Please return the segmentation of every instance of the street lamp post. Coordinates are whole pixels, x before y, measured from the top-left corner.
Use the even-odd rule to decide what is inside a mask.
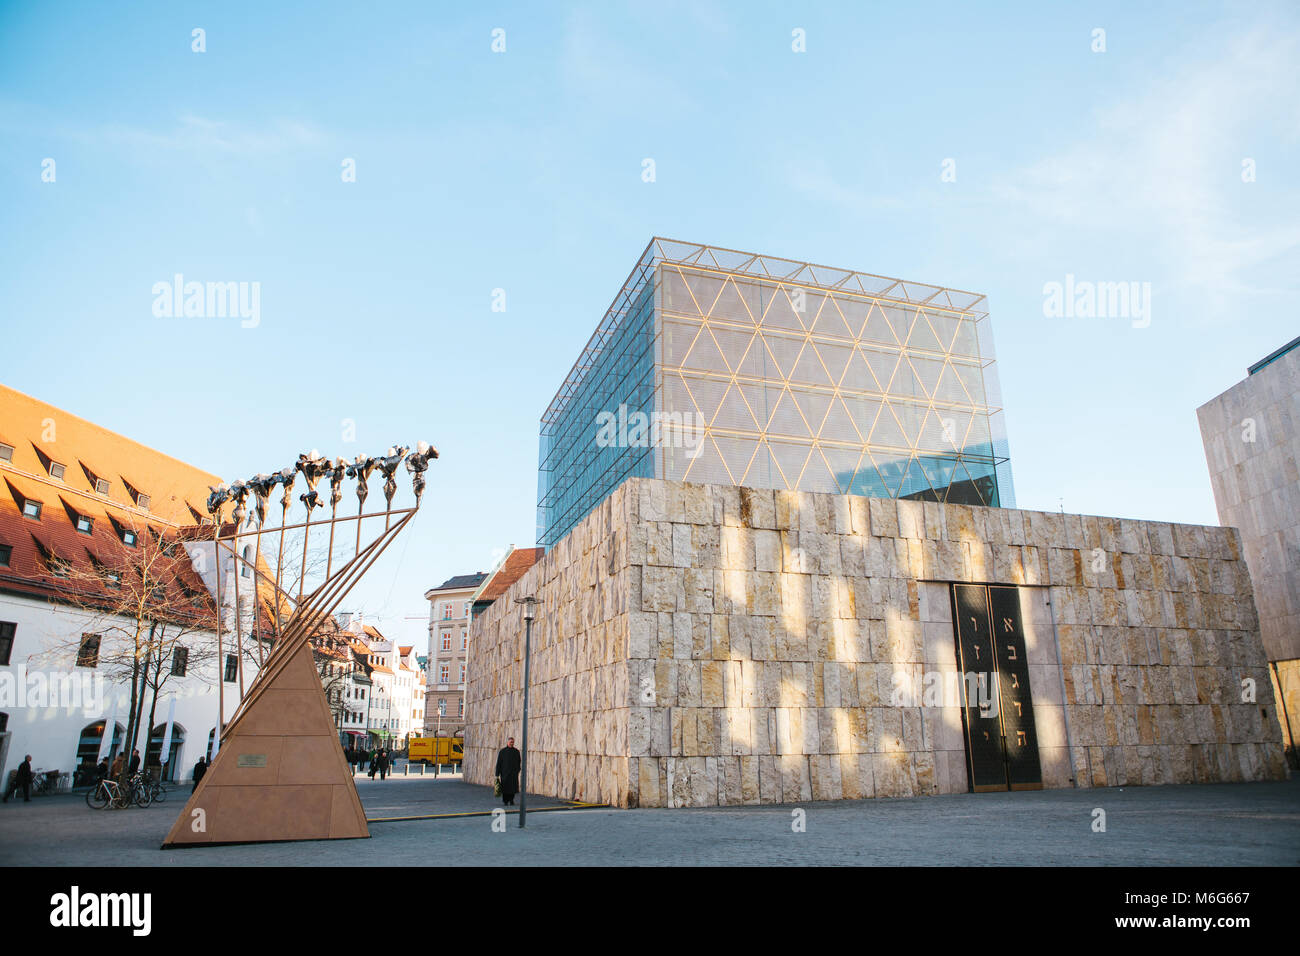
[[[521,757],[519,827],[524,829],[526,820],[527,766],[528,744],[527,740],[530,673],[530,648],[531,626],[535,613],[535,606],[541,602],[532,595],[516,599],[515,603],[524,606],[524,618],[526,626],[524,656],[524,686],[523,713],[521,731]]]

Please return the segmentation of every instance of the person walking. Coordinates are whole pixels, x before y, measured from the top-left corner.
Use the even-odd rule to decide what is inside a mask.
[[[506,746],[499,751],[497,759],[495,772],[500,781],[503,805],[514,805],[514,798],[519,790],[519,774],[521,766],[521,755],[514,745],[514,737],[509,737]]]
[[[201,755],[199,759],[196,763],[192,771],[193,781],[192,793],[196,791],[199,784],[208,769],[208,764],[204,755]]]
[[[381,781],[385,779],[390,766],[390,756],[388,750],[381,750],[379,754],[378,761],[379,773]]]
[[[369,777],[373,780],[378,769],[379,755],[379,751],[375,751],[371,755],[369,766]]]
[[[21,788],[24,796],[24,802],[30,802],[30,790],[33,777],[31,765],[31,755],[27,754],[15,772],[8,789],[4,795],[2,802],[7,803],[8,799],[17,789]]]

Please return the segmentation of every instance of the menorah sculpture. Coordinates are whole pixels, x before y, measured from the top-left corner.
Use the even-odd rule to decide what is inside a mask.
[[[240,843],[369,837],[366,821],[314,660],[312,641],[345,597],[418,511],[425,486],[425,471],[438,452],[423,441],[412,454],[406,446],[390,448],[385,456],[330,461],[312,452],[280,472],[212,488],[207,505],[214,527],[213,542],[216,553],[217,665],[224,669],[222,581],[223,554],[233,555],[234,635],[240,703],[229,721],[220,723],[218,753],[166,838],[162,848]],[[253,581],[253,616],[249,630],[257,648],[259,670],[245,692],[243,673],[244,628],[239,591],[245,567]],[[313,528],[328,527],[329,542],[323,581],[306,592],[308,540]],[[304,534],[296,598],[283,592],[285,531],[300,531]],[[350,521],[357,523],[352,558],[334,568],[335,527]],[[395,473],[404,460],[413,480],[414,507],[394,508]],[[366,514],[367,479],[376,467],[384,476],[385,510]],[[263,533],[278,533],[277,558],[273,576],[259,561]],[[356,479],[357,515],[339,516],[343,479]],[[288,522],[293,486],[301,473],[308,489],[298,497],[306,512],[305,521]],[[258,585],[266,585],[274,601],[272,619],[258,629]],[[268,503],[276,486],[282,487],[280,525],[266,528]],[[383,529],[363,547],[363,522],[383,517]],[[224,672],[218,682],[218,712],[224,716]],[[323,501],[316,487],[323,478],[329,480],[329,498]],[[254,543],[251,560],[239,544],[250,537]],[[271,631],[272,648],[263,656],[264,635]],[[328,503],[329,517],[312,517]],[[252,516],[247,511],[249,494],[253,500]],[[256,531],[245,530],[256,518]]]

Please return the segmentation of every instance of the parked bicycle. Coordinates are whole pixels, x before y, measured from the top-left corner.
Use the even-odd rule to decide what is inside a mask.
[[[170,791],[163,783],[160,779],[151,777],[146,780],[145,785],[148,789],[150,796],[151,802],[164,802],[167,795]]]
[[[142,808],[148,807],[152,801],[151,789],[141,775],[137,774],[128,779],[125,788],[115,780],[107,778],[98,782],[86,795],[87,805],[94,809],[125,809],[133,804]]]
[[[31,796],[39,796],[51,794],[52,790],[49,774],[42,769],[33,771],[30,789]]]

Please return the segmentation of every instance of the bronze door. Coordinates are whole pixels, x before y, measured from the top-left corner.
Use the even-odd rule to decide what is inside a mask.
[[[952,601],[962,691],[963,723],[966,740],[968,782],[973,792],[1041,789],[1041,774],[1017,587],[953,584]]]

